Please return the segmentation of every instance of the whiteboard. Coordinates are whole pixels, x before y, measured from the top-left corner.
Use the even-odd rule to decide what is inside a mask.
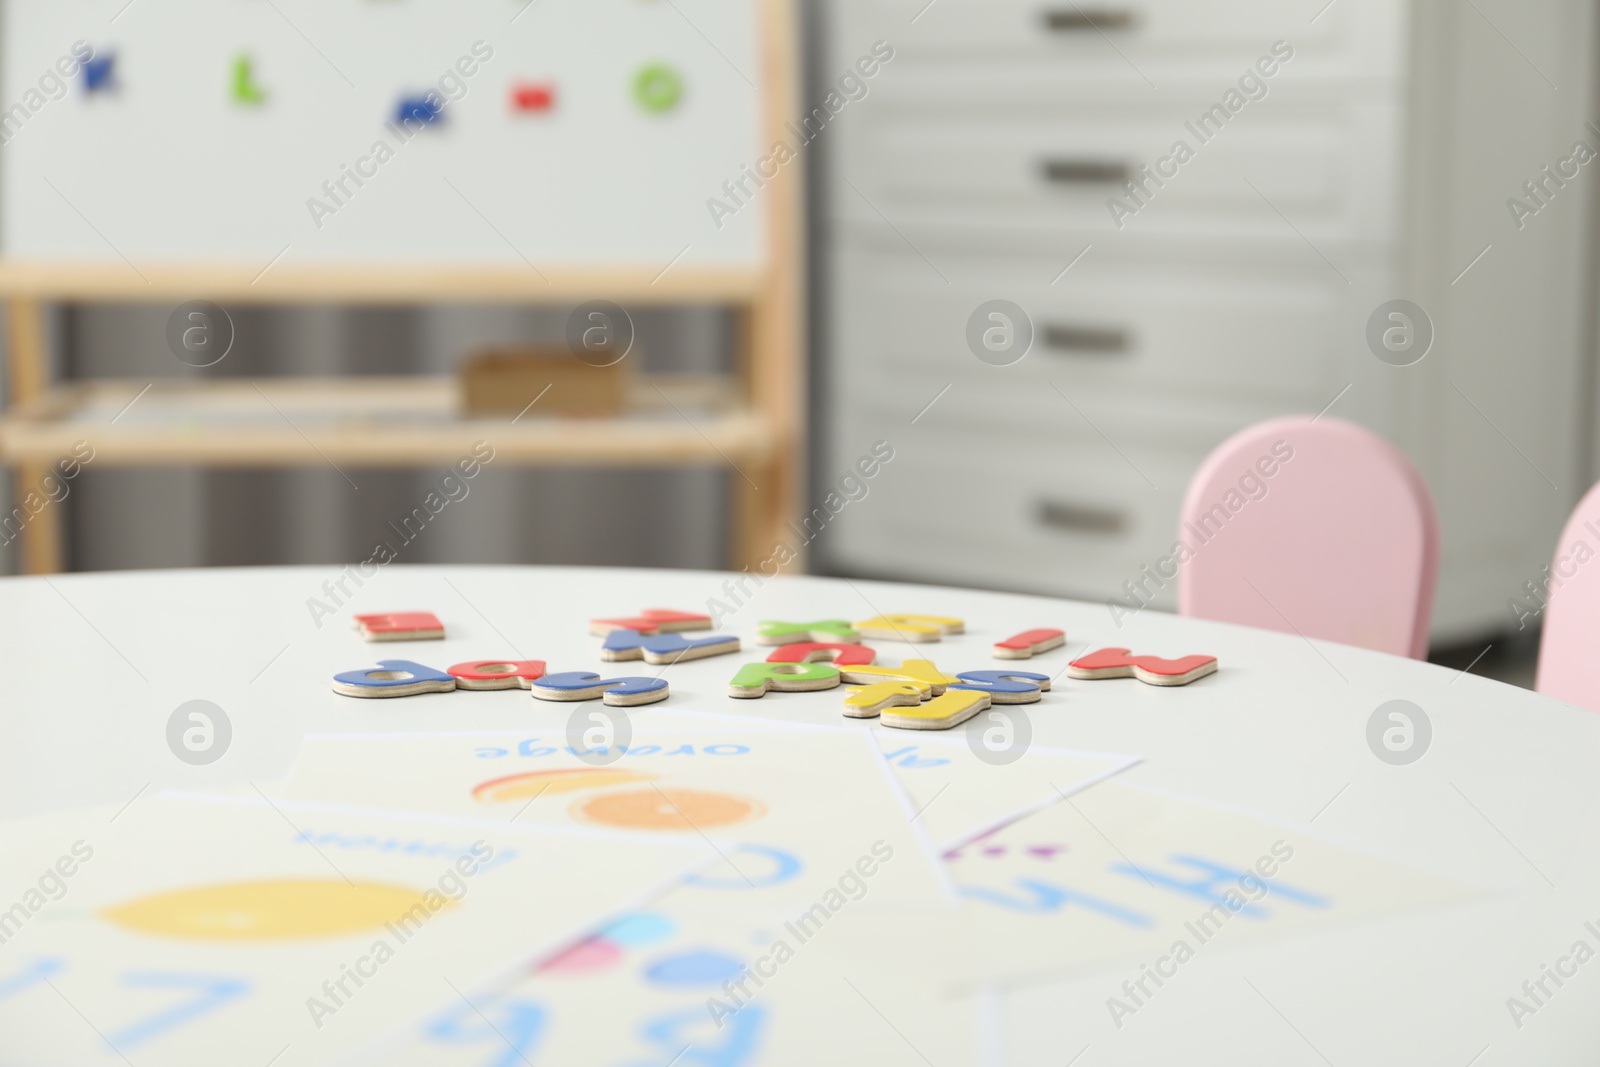
[[[763,157],[758,0],[131,0],[0,0],[0,108],[11,116],[0,151],[0,255],[13,260],[168,265],[222,263],[535,267],[757,267],[766,257],[762,194],[747,178],[750,195],[734,214],[713,215],[709,203]],[[114,57],[114,91],[90,93],[80,71],[59,100],[37,91],[41,80],[79,39]],[[653,113],[637,103],[633,85],[640,69],[659,62],[676,71],[684,88],[675,108]],[[406,140],[394,122],[401,99],[433,89],[443,103],[440,119]],[[512,87],[524,81],[554,85],[555,106],[546,112],[517,111]],[[263,102],[243,105],[234,98],[235,60],[246,54]]]

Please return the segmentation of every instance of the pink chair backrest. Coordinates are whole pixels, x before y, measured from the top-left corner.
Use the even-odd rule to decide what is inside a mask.
[[[1600,542],[1600,485],[1594,486],[1580,501],[1561,533],[1551,570],[1543,615],[1543,629],[1535,687],[1538,692],[1592,710],[1600,711],[1600,616],[1600,563],[1594,562]],[[1538,604],[1533,597],[1523,600],[1531,608]],[[1541,575],[1535,588],[1544,583]]]
[[[1267,421],[1239,432],[1212,451],[1188,486],[1178,537],[1193,555],[1179,569],[1179,607],[1182,614],[1304,635],[1416,658],[1425,656],[1438,558],[1438,531],[1431,498],[1419,474],[1396,448],[1369,431],[1341,420],[1300,416]]]

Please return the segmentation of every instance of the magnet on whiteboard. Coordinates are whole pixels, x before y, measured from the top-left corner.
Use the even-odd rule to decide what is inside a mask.
[[[85,88],[87,93],[106,92],[114,90],[117,86],[114,67],[116,56],[114,51],[92,56],[84,62],[82,68]]]
[[[435,125],[442,121],[442,103],[432,92],[422,96],[406,96],[401,98],[396,111],[396,121],[404,127]]]
[[[266,94],[255,82],[253,74],[253,61],[248,53],[241,53],[233,60],[232,87],[232,95],[235,103],[247,105],[257,105],[265,102]]]
[[[549,83],[517,82],[511,88],[511,103],[513,111],[529,113],[549,112],[554,108],[556,93],[554,85]]]
[[[658,114],[673,110],[681,100],[684,88],[682,76],[672,67],[663,63],[651,63],[638,70],[633,82],[633,94],[638,105],[645,111]]]

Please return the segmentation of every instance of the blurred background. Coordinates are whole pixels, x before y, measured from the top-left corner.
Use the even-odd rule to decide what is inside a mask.
[[[1207,452],[1235,431],[1276,414],[1321,413],[1367,425],[1397,444],[1425,476],[1439,514],[1442,552],[1433,625],[1435,659],[1529,684],[1543,587],[1562,522],[1597,475],[1594,186],[1596,5],[1578,0],[803,0],[798,5],[641,0],[220,5],[184,0],[93,1],[61,11],[5,0],[0,169],[10,406],[0,443],[19,500],[81,438],[96,456],[6,536],[6,572],[365,561],[450,473],[460,441],[496,440],[498,455],[397,554],[402,562],[609,564],[875,576],[1120,601],[1173,543],[1185,487]],[[345,409],[403,375],[440,383],[425,411]],[[354,381],[308,405],[251,384],[279,378]],[[632,337],[618,360],[583,358],[591,323]],[[393,446],[414,432],[485,419],[435,448]],[[520,276],[482,300],[467,267]],[[278,436],[256,464],[238,442],[270,425]],[[567,401],[604,375],[623,400]],[[675,389],[724,379],[729,390],[693,404]],[[676,434],[615,451],[643,422]],[[393,142],[397,159],[363,164],[375,137]],[[1144,593],[1162,611],[1176,607],[1171,582]],[[590,319],[589,300],[607,300],[622,319]],[[354,439],[377,424],[388,452]]]

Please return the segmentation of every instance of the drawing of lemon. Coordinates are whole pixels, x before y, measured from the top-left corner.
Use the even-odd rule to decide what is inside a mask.
[[[657,776],[649,773],[617,768],[573,768],[530,772],[489,780],[473,788],[473,796],[482,803],[496,803],[534,798],[547,793],[557,794],[651,780]]]
[[[760,801],[725,793],[679,788],[654,788],[611,793],[581,799],[573,803],[572,814],[581,820],[617,827],[650,831],[690,831],[730,825],[763,817],[767,811]]]
[[[154,935],[205,940],[279,940],[336,936],[383,926],[420,907],[429,914],[450,903],[437,896],[425,904],[423,891],[408,887],[366,882],[349,883],[330,879],[238,882],[159,892],[102,910],[100,916],[128,930]]]

